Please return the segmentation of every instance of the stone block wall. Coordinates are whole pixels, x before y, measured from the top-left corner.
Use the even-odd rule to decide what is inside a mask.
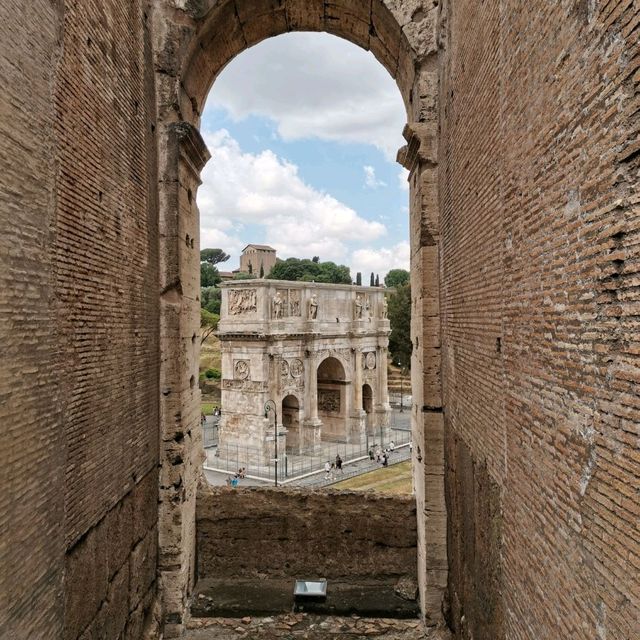
[[[364,576],[369,578],[403,576],[416,577],[416,502],[410,497],[386,496],[380,494],[318,490],[247,488],[232,490],[206,486],[199,489],[197,509],[198,578],[252,577],[266,574],[271,577],[294,577],[318,575],[329,578]]]
[[[640,230],[639,181],[640,7],[630,0],[541,2],[449,0],[444,5],[439,156],[440,224],[442,251],[440,270],[448,516],[450,617],[458,638],[604,640],[637,638],[640,633],[638,502],[640,463],[638,452],[640,350],[637,336]]]

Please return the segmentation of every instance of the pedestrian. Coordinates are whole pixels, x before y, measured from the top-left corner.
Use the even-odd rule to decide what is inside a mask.
[[[388,457],[386,453],[384,453],[382,459],[382,465],[383,467],[387,467],[388,465]]]
[[[329,479],[330,477],[331,469],[331,465],[329,461],[327,461],[324,466],[325,472],[326,476],[325,474],[326,479]]]
[[[373,461],[375,456],[374,455],[373,449],[370,446],[368,453],[370,461]]]
[[[336,463],[335,463],[337,471],[339,471],[342,475],[343,471],[342,466],[343,462],[339,454],[337,454],[336,457]]]
[[[393,440],[391,440],[390,443],[389,448],[391,452],[393,452],[395,448],[395,444]]]

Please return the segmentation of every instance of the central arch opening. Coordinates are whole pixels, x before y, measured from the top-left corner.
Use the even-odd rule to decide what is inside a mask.
[[[322,423],[322,439],[326,441],[341,442],[347,442],[350,435],[348,421],[350,401],[349,384],[346,378],[345,368],[339,360],[333,357],[329,357],[322,361],[317,370],[317,396],[318,416]]]

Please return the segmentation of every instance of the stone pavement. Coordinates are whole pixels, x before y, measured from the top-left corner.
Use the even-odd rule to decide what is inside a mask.
[[[452,640],[448,631],[441,629],[424,630],[419,620],[405,620],[351,617],[336,617],[318,616],[301,613],[292,613],[279,616],[263,617],[197,619],[189,622],[186,640],[321,640],[329,638],[349,640],[362,640],[374,638],[382,640]]]

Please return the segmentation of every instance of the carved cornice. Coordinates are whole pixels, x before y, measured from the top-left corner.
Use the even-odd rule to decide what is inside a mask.
[[[179,146],[180,154],[181,158],[186,161],[188,167],[200,185],[200,172],[211,157],[210,153],[200,133],[196,127],[187,122],[179,122],[169,125],[170,133],[175,136]]]
[[[407,123],[403,131],[403,135],[408,144],[398,151],[397,161],[412,173],[420,164],[425,164],[435,166],[437,163],[437,130],[434,124],[420,123]]]

